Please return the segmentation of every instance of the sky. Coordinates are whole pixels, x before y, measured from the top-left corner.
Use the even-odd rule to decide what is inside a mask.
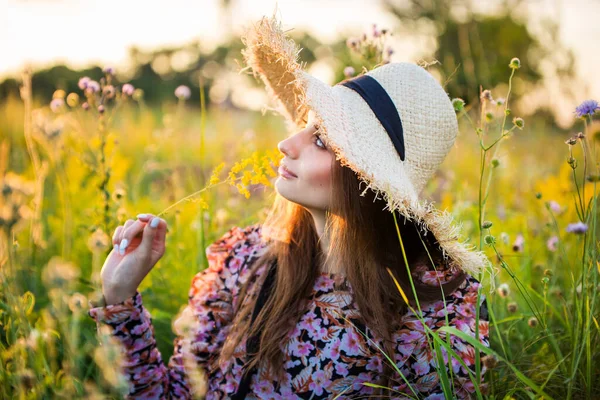
[[[0,79],[10,75],[17,76],[24,65],[30,62],[34,67],[43,67],[56,63],[65,63],[75,68],[93,64],[125,67],[129,47],[134,45],[147,51],[161,46],[181,45],[198,38],[209,49],[230,33],[238,36],[245,25],[259,19],[264,15],[271,16],[276,7],[285,29],[309,29],[320,39],[326,42],[334,39],[339,34],[345,37],[362,34],[375,22],[381,27],[392,27],[395,19],[385,14],[378,0],[256,0],[248,1],[232,0],[230,12],[223,11],[218,0],[102,0],[0,0]],[[540,0],[529,3],[532,29],[543,15],[560,20],[560,39],[575,52],[577,73],[588,83],[579,89],[578,97],[600,99],[600,80],[595,72],[600,62],[598,39],[600,35],[600,0]],[[417,61],[433,44],[423,38],[395,37],[391,43],[395,50],[392,61]],[[495,3],[487,0],[475,2],[481,8]]]

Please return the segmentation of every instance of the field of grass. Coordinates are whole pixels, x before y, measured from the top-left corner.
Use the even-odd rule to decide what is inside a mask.
[[[88,398],[119,397],[124,385],[114,368],[119,355],[110,338],[97,332],[94,322],[86,315],[88,297],[98,289],[98,275],[116,227],[141,212],[160,214],[169,223],[166,254],[140,286],[145,305],[152,315],[159,348],[165,361],[173,351],[172,321],[186,302],[191,277],[206,266],[204,248],[233,225],[243,226],[256,221],[270,202],[278,155],[275,144],[286,135],[281,117],[212,107],[209,112],[173,98],[160,109],[148,109],[140,98],[123,97],[100,115],[93,103],[87,112],[73,98],[49,106],[33,104],[25,89],[23,99],[11,99],[0,106],[0,178],[2,182],[0,260],[0,398]],[[600,324],[597,158],[600,131],[590,115],[578,120],[572,132],[548,132],[542,123],[526,121],[522,130],[513,123],[514,115],[504,113],[508,105],[485,99],[458,111],[461,130],[455,146],[425,192],[442,209],[449,209],[463,225],[463,236],[486,251],[496,270],[492,285],[489,276],[482,278],[490,307],[491,357],[487,357],[489,390],[484,398],[600,398]],[[585,137],[564,143],[581,131]]]

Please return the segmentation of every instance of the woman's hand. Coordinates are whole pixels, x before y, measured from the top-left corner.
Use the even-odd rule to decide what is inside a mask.
[[[108,256],[101,270],[102,291],[107,305],[119,303],[134,295],[141,282],[163,255],[165,251],[165,240],[167,229],[166,221],[151,214],[139,214],[137,220],[130,219],[116,228],[112,240],[114,248]]]

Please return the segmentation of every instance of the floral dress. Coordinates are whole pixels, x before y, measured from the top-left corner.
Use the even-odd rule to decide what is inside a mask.
[[[206,373],[206,399],[221,399],[230,397],[237,389],[242,376],[246,337],[235,350],[233,357],[215,370],[207,371],[209,363],[219,352],[228,335],[241,284],[248,279],[249,265],[267,248],[261,237],[261,224],[255,224],[244,228],[234,227],[205,249],[210,266],[193,277],[189,294],[189,302],[175,323],[174,353],[166,365],[157,347],[151,316],[144,306],[140,292],[118,304],[99,306],[90,302],[89,316],[95,320],[98,328],[107,324],[111,333],[123,346],[124,363],[122,369],[129,385],[128,398],[145,399],[198,398],[193,371],[199,368]],[[360,322],[357,305],[352,299],[352,290],[343,275],[322,272],[314,283],[312,296],[306,311],[289,334],[287,343],[281,347],[285,355],[285,380],[279,381],[261,367],[251,379],[249,399],[318,399],[333,398],[340,394],[339,399],[361,398],[373,393],[373,389],[362,382],[376,382],[383,371],[382,341]],[[444,399],[436,366],[437,361],[420,320],[409,310],[401,319],[401,328],[392,335],[397,344],[394,360],[405,380],[395,372],[397,398]],[[467,279],[453,293],[446,295],[446,304],[441,300],[421,305],[423,321],[432,331],[446,324],[446,317],[450,325],[475,338],[476,293],[481,284],[468,274]],[[475,390],[466,368],[454,356],[449,363],[445,348],[442,353],[448,375],[453,383],[454,397],[471,398]],[[450,335],[451,347],[475,376],[475,349],[454,335]],[[412,275],[426,284],[438,285],[438,279],[445,281],[453,276],[449,270],[416,269]],[[479,341],[489,347],[486,295],[480,293]],[[481,364],[481,381],[487,369]],[[263,266],[257,271],[259,275],[267,269]]]

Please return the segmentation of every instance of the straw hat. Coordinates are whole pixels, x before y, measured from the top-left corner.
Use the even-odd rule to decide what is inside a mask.
[[[242,54],[247,65],[240,73],[250,68],[253,75],[262,79],[271,98],[276,105],[275,111],[284,116],[289,129],[304,129],[308,112],[312,110],[318,123],[321,138],[332,149],[340,163],[352,169],[366,185],[365,191],[370,188],[386,200],[388,210],[397,210],[409,220],[433,233],[446,256],[467,273],[474,275],[487,269],[490,263],[484,253],[459,240],[460,227],[454,223],[451,213],[438,210],[429,202],[418,196],[453,146],[458,132],[457,118],[451,101],[442,87],[430,73],[416,64],[401,62],[381,65],[361,75],[331,86],[308,74],[299,60],[300,49],[292,39],[286,36],[275,16],[254,23],[242,36],[244,47]]]

